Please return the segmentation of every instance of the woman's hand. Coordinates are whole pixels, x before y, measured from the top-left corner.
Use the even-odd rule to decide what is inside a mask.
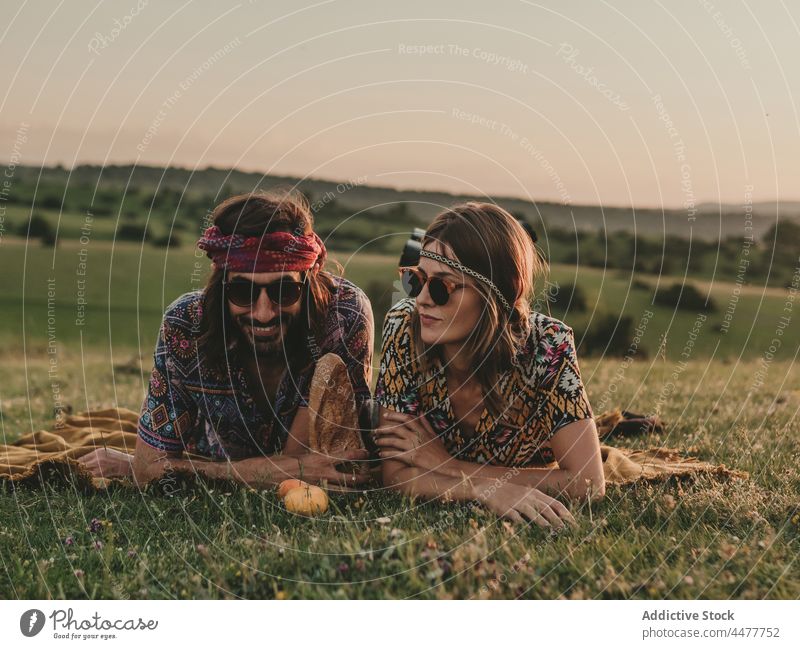
[[[379,455],[383,459],[399,460],[409,466],[420,468],[429,471],[441,470],[442,465],[453,459],[424,416],[416,417],[406,414],[387,410],[382,417],[381,425],[375,430],[375,441],[381,450]]]
[[[565,505],[556,499],[535,488],[521,486],[510,483],[497,487],[489,481],[483,489],[478,485],[477,500],[498,515],[520,524],[525,519],[530,520],[541,526],[550,528],[555,531],[564,529],[566,523],[577,526],[577,523]]]
[[[114,449],[100,448],[79,458],[78,462],[82,464],[94,477],[103,478],[120,478],[133,476],[133,470],[132,466],[133,456]]]

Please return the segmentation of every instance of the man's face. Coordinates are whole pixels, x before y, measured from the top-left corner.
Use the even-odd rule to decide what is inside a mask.
[[[266,290],[254,288],[252,306],[239,306],[226,299],[230,314],[237,327],[238,333],[248,348],[253,350],[257,356],[285,356],[284,344],[300,316],[302,305],[302,298],[290,306],[283,307],[273,302],[269,297]],[[254,284],[269,284],[280,280],[287,281],[301,281],[301,273],[297,271],[249,273],[228,272],[227,281],[248,281]]]

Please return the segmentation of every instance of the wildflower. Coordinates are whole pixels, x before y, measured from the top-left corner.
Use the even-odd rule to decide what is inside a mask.
[[[63,544],[68,547],[74,545],[74,538],[70,535],[63,540]]]
[[[81,579],[84,577],[84,571],[80,569],[76,569],[72,572],[76,578]]]
[[[97,518],[92,518],[88,530],[92,533],[97,533],[102,529],[102,525],[101,521]]]
[[[350,568],[348,564],[344,562],[343,562],[338,565],[337,571],[342,575],[346,575],[349,571]]]
[[[93,543],[93,548],[96,550],[100,550],[103,548],[103,544],[102,541],[96,540]]]

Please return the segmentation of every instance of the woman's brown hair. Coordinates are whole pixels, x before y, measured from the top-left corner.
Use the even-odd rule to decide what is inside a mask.
[[[539,254],[530,236],[516,219],[508,211],[492,203],[469,202],[448,208],[437,216],[428,228],[422,241],[422,247],[435,241],[448,246],[462,264],[490,279],[513,308],[509,314],[492,290],[482,281],[475,279],[471,282],[483,295],[485,305],[477,325],[464,342],[464,350],[475,368],[475,376],[482,388],[489,412],[497,419],[505,407],[498,388],[500,375],[511,368],[518,352],[530,333],[530,315],[536,280],[547,272],[548,265]],[[423,350],[420,360],[424,371],[432,371],[432,358],[441,354],[439,345],[427,346],[422,340],[418,314],[416,309],[412,315],[411,330],[416,349]]]
[[[309,235],[313,230],[313,215],[304,196],[288,191],[258,191],[231,197],[219,204],[212,213],[212,221],[226,236],[235,233],[247,236],[260,236],[278,231],[290,232],[298,236]],[[292,369],[301,370],[313,362],[311,346],[322,341],[326,316],[335,290],[333,276],[323,265],[319,269],[308,271],[300,319],[301,331],[296,331],[287,341],[286,355]],[[223,296],[224,269],[214,267],[206,285],[198,344],[205,362],[219,370],[224,369],[229,353],[226,343],[230,343],[230,333],[236,330]],[[338,275],[342,272],[341,266],[334,262]]]

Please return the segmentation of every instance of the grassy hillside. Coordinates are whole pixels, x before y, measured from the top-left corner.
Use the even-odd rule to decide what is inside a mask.
[[[81,212],[91,209],[96,213],[119,216],[148,213],[153,209],[181,217],[183,213],[201,213],[229,194],[279,186],[299,189],[318,202],[327,196],[346,204],[354,211],[392,206],[402,202],[410,206],[408,223],[427,224],[442,207],[465,200],[494,200],[511,211],[524,216],[540,233],[555,228],[583,231],[629,232],[659,238],[670,235],[707,241],[743,236],[745,208],[741,205],[699,205],[692,220],[687,210],[585,205],[569,205],[513,197],[456,195],[446,192],[405,190],[376,186],[371,178],[331,180],[265,175],[258,173],[216,168],[192,169],[121,165],[99,166],[81,165],[72,170],[56,167],[16,167],[15,200],[30,209],[35,195],[40,206],[68,204],[68,211]],[[752,206],[754,236],[759,239],[778,218],[800,221],[800,203],[757,203]]]
[[[800,588],[797,558],[800,547],[800,489],[798,420],[800,372],[790,361],[773,364],[768,385],[747,396],[757,362],[690,361],[674,394],[663,404],[662,415],[669,425],[664,434],[609,442],[637,447],[676,446],[698,457],[750,472],[749,480],[721,483],[704,478],[692,483],[608,488],[605,500],[590,507],[568,504],[580,527],[554,538],[534,524],[510,525],[476,507],[416,503],[379,489],[348,495],[332,495],[330,512],[315,520],[287,514],[271,490],[180,488],[172,496],[123,490],[84,496],[69,485],[15,489],[0,483],[0,594],[15,598],[405,598],[500,598],[795,599]],[[144,381],[138,373],[112,372],[104,349],[81,354],[73,349],[63,357],[64,398],[76,407],[116,404],[139,409]],[[5,393],[19,396],[3,402],[5,433],[35,429],[51,424],[46,405],[50,400],[47,359],[4,353]],[[673,364],[634,363],[618,382],[613,404],[645,412],[659,401]],[[587,359],[582,366],[592,400],[616,380],[619,365],[615,361]],[[94,532],[89,530],[92,518],[99,519]]]

